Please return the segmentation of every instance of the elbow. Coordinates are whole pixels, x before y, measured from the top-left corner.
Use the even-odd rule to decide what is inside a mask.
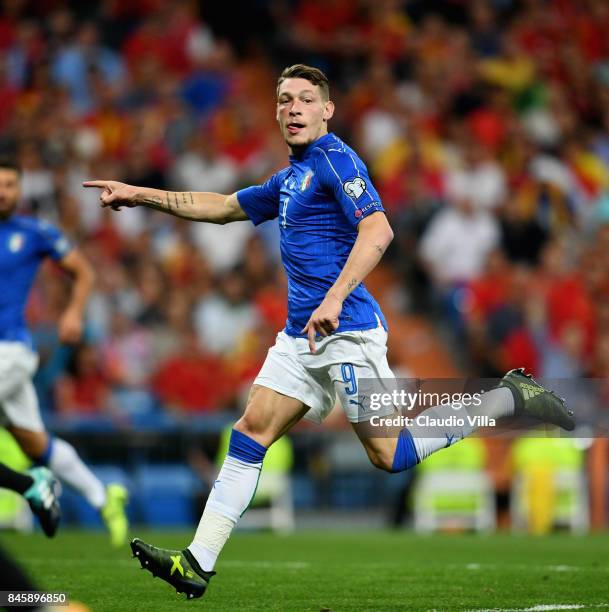
[[[360,236],[366,240],[371,242],[377,249],[384,253],[394,238],[394,233],[385,216],[375,214],[361,222],[358,229]]]
[[[387,224],[379,237],[379,242],[382,244],[384,252],[388,248],[392,241],[394,237],[394,233],[390,226]]]
[[[94,267],[84,260],[83,265],[78,266],[73,272],[73,280],[76,286],[77,286],[88,295],[93,290],[98,275]]]
[[[88,286],[92,287],[96,283],[97,274],[93,266],[89,262],[89,261],[83,258],[83,259],[79,268],[76,272],[76,276],[81,278]]]
[[[390,245],[394,238],[394,233],[391,227],[388,224],[387,228],[386,237],[386,244],[387,248]]]

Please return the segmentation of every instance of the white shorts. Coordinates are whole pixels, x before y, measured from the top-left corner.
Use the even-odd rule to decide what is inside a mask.
[[[44,425],[40,416],[38,400],[34,387],[31,380],[38,366],[38,355],[24,344],[19,342],[0,342],[0,426],[13,425],[17,427],[36,432],[44,431]]]
[[[269,349],[266,359],[254,383],[302,401],[310,409],[304,417],[320,424],[333,408],[338,396],[349,421],[355,423],[368,421],[372,415],[387,416],[395,411],[392,406],[370,413],[358,402],[359,379],[395,379],[394,375],[389,367],[386,356],[387,332],[380,326],[371,330],[343,332],[316,340],[317,353],[311,354],[307,339],[292,337],[282,331],[277,336],[275,345]]]

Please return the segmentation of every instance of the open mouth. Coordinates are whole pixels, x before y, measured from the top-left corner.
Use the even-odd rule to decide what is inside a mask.
[[[291,134],[296,134],[300,132],[300,131],[304,129],[304,124],[297,122],[291,122],[287,124],[287,131]]]

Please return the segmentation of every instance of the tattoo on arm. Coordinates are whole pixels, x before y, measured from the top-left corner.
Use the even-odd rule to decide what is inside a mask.
[[[191,205],[194,206],[194,201],[192,192],[188,192],[188,193],[190,197]]]
[[[179,208],[178,197],[177,198],[177,193],[174,192],[173,194],[174,196],[174,200],[176,209]]]
[[[186,194],[185,192],[182,192],[182,200],[184,205],[186,206],[187,203]]]
[[[358,279],[352,278],[349,282],[347,286],[347,289],[348,293],[351,293],[355,287],[359,284],[357,280]]]
[[[169,192],[166,192],[167,206],[167,208],[170,212],[171,210],[171,206]]]
[[[377,251],[378,251],[381,256],[384,254],[385,250],[381,245],[377,244],[375,245],[374,246]]]
[[[150,206],[154,208],[163,208],[162,201],[161,197],[157,196],[148,196],[139,194],[141,195],[136,199],[143,204]]]

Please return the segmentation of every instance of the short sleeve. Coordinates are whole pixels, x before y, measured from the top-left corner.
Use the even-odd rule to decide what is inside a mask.
[[[362,219],[377,211],[384,212],[380,197],[372,183],[365,165],[358,156],[348,150],[342,151],[327,151],[320,149],[321,158],[318,163],[319,174],[322,185],[331,190],[350,224],[355,228]]]
[[[73,245],[59,229],[44,221],[38,222],[38,237],[42,254],[56,261],[63,259],[72,249]]]
[[[273,219],[277,217],[279,213],[280,182],[283,171],[270,177],[264,184],[243,189],[237,192],[237,197],[240,206],[245,212],[254,225],[258,225],[265,221]]]

